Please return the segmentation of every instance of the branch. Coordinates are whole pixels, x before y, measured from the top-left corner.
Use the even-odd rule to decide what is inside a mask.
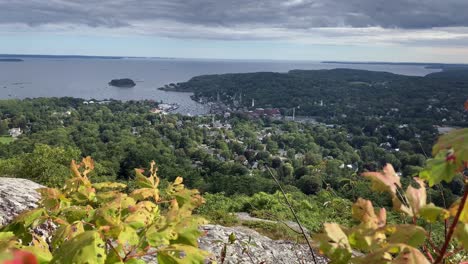
[[[426,245],[423,246],[423,251],[425,252],[427,257],[428,257],[431,262],[434,262],[434,260]]]
[[[303,226],[301,225],[300,221],[293,208],[286,194],[281,185],[274,175],[271,170],[268,166],[265,167],[268,169],[269,173],[274,180],[278,186],[283,195],[286,202],[294,217],[297,224],[299,225],[301,232],[305,239],[309,247],[314,263],[317,263],[315,253],[312,248],[311,243],[309,240],[308,236],[304,230]]]
[[[110,249],[114,251],[116,255],[119,259],[120,261],[124,261],[123,260],[119,253],[113,246],[110,240],[106,240],[106,243]]]
[[[465,188],[463,196],[461,200],[460,205],[448,232],[447,236],[446,236],[444,244],[437,259],[436,258],[435,264],[442,263],[443,260],[445,256],[444,256],[446,252],[453,234],[456,226],[459,220],[459,218],[464,207],[467,199],[468,197],[468,183],[465,183]]]
[[[461,247],[456,249],[453,251],[448,253],[445,257],[446,258],[450,257],[464,250],[464,249],[465,248]]]

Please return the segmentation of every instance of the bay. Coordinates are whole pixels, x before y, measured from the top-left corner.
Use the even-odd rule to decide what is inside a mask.
[[[313,70],[320,69],[348,68],[390,72],[405,75],[422,76],[439,70],[428,69],[418,65],[391,65],[326,63],[303,61],[275,61],[227,60],[177,59],[87,59],[69,58],[65,59],[51,58],[28,58],[21,62],[0,62],[0,99],[47,97],[62,97],[66,96],[102,100],[106,99],[127,100],[139,100],[148,99],[170,103],[177,103],[180,107],[176,112],[195,115],[206,113],[207,107],[191,100],[190,93],[167,92],[156,89],[166,84],[186,81],[195,76],[207,74],[240,73],[265,71],[272,72],[285,72],[295,69]],[[122,88],[112,87],[108,85],[109,80],[119,78],[131,78],[138,84],[133,88]]]

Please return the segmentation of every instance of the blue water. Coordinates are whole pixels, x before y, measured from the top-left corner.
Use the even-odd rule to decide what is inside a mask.
[[[19,62],[0,62],[0,99],[14,98],[53,97],[69,96],[90,99],[113,99],[124,100],[151,99],[168,103],[177,103],[181,106],[178,111],[185,114],[201,114],[206,112],[206,107],[195,102],[190,99],[190,93],[180,93],[159,91],[157,88],[169,83],[186,81],[195,76],[206,74],[239,73],[264,71],[285,72],[294,69],[318,69],[349,68],[391,72],[399,74],[422,76],[438,70],[426,69],[422,66],[402,65],[379,65],[361,64],[357,65],[349,64],[323,64],[319,62],[278,61],[206,60],[184,59],[43,59],[32,58]],[[106,83],[115,78],[132,78],[138,84],[133,88],[121,88],[111,87]]]

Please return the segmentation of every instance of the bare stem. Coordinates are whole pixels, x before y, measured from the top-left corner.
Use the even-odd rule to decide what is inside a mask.
[[[456,226],[459,220],[459,218],[464,207],[467,199],[468,197],[468,183],[465,183],[465,188],[464,193],[459,206],[456,214],[449,229],[443,246],[438,257],[435,262],[435,264],[442,263],[443,260],[448,247],[450,242]]]
[[[267,166],[266,168],[268,169],[269,173],[274,180],[278,186],[283,195],[286,202],[295,219],[296,223],[299,225],[301,232],[305,239],[307,243],[311,253],[314,263],[317,263],[316,257],[310,242],[308,236],[304,230],[304,229],[300,221],[287,196],[284,190],[279,182],[272,172],[270,168]]]

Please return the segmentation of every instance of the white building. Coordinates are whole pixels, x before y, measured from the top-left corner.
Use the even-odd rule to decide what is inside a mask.
[[[13,129],[9,129],[9,135],[13,137],[14,138],[15,138],[21,135],[22,133],[21,128],[11,128]]]

